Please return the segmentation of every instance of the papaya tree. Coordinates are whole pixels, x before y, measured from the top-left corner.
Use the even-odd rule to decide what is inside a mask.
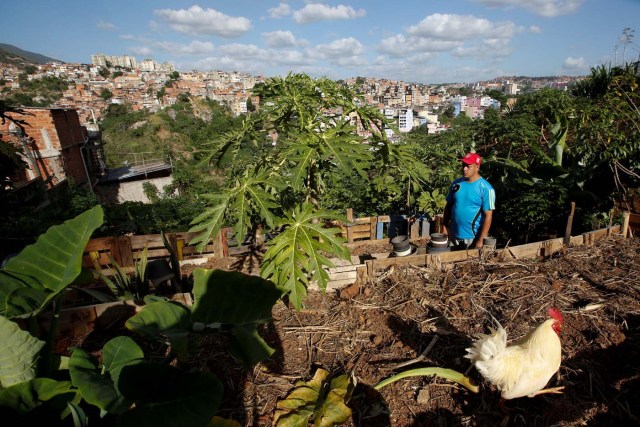
[[[202,232],[191,242],[201,247],[227,223],[231,223],[237,240],[242,241],[251,230],[252,224],[263,223],[269,228],[291,229],[296,231],[281,233],[273,240],[263,263],[261,275],[284,287],[294,305],[300,309],[309,281],[316,281],[322,290],[329,279],[323,270],[334,265],[321,251],[348,260],[349,252],[342,249],[343,239],[337,237],[339,228],[324,228],[325,221],[345,219],[325,209],[327,187],[338,172],[345,176],[355,174],[364,181],[369,180],[368,171],[382,167],[402,167],[415,182],[424,181],[425,171],[406,146],[390,144],[383,129],[389,125],[380,111],[368,105],[352,90],[326,78],[314,79],[304,74],[290,74],[284,78],[273,78],[254,88],[253,94],[260,99],[258,111],[246,117],[241,125],[211,142],[209,161],[211,165],[232,164],[241,158],[243,152],[251,151],[253,156],[233,178],[228,189],[203,197],[211,202],[209,208],[193,220],[191,231]],[[369,134],[367,140],[359,134]]]

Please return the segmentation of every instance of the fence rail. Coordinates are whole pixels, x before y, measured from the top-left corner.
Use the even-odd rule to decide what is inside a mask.
[[[160,234],[95,238],[89,241],[83,257],[83,266],[92,267],[99,270],[109,268],[111,256],[121,267],[131,267],[139,257],[143,249],[147,247],[149,260],[159,258],[169,257],[170,254],[163,242]],[[347,222],[335,222],[330,225],[341,228],[339,235],[351,243],[358,241],[375,240],[380,240],[403,234],[408,234],[412,240],[429,236],[430,224],[426,219],[414,220],[403,215],[388,215],[359,218],[354,219],[351,208],[347,212]],[[238,255],[249,251],[249,242],[238,242],[232,237],[232,228],[224,228],[208,242],[205,248],[201,252],[189,243],[200,233],[178,232],[165,234],[171,248],[177,255],[179,261],[206,256],[211,257],[225,257],[231,255]]]

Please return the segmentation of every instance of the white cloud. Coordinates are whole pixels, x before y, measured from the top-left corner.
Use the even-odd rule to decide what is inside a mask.
[[[281,48],[292,47],[296,46],[296,41],[295,37],[292,32],[288,31],[275,31],[271,32],[262,33],[262,37],[268,47],[275,48]]]
[[[203,9],[196,5],[186,9],[175,10],[169,9],[163,9],[154,11],[155,14],[165,20],[168,24],[170,28],[178,32],[190,35],[196,35],[200,34],[211,35],[227,38],[238,37],[250,30],[251,26],[251,21],[243,17],[232,17],[224,14],[213,9]]]
[[[446,40],[461,40],[478,37],[494,37],[509,38],[513,36],[517,31],[515,24],[511,22],[493,22],[483,18],[478,18],[471,15],[462,15],[440,14],[437,13],[432,15],[428,16],[416,25],[410,26],[407,30],[408,34],[419,37],[429,37]]]
[[[323,58],[335,58],[360,55],[364,52],[364,47],[357,39],[350,37],[351,38],[346,38],[335,40],[329,44],[320,44],[315,47],[315,51]]]
[[[214,50],[214,45],[209,42],[193,41],[187,45],[177,43],[167,42],[160,42],[155,45],[160,49],[167,52],[177,56],[200,55],[204,55],[211,54]]]
[[[529,31],[533,33],[542,33],[542,29],[539,26],[533,25],[529,27]]]
[[[462,46],[464,42],[456,40],[443,40],[415,37],[407,37],[400,34],[382,40],[380,45],[378,46],[378,50],[391,56],[400,57],[418,52],[431,53],[451,51]]]
[[[276,7],[268,9],[269,17],[276,19],[281,18],[287,16],[291,14],[291,8],[288,4],[284,3],[281,3]]]
[[[346,20],[366,16],[366,11],[363,9],[356,10],[349,6],[340,5],[333,7],[319,3],[312,3],[306,5],[301,9],[293,13],[293,18],[296,23],[301,24],[305,24],[325,20]]]
[[[153,51],[147,47],[134,47],[129,49],[134,55],[145,57],[148,57],[152,55]]]
[[[230,44],[219,47],[219,51],[225,55],[236,59],[240,58],[245,59],[256,59],[263,60],[268,57],[267,51],[255,45],[251,44],[243,44],[237,43],[235,44]]]
[[[337,39],[330,43],[317,45],[308,51],[307,56],[314,58],[327,60],[332,64],[346,67],[363,66],[367,64],[367,60],[362,55],[364,52],[364,46],[356,39],[351,37],[349,38]]]
[[[419,54],[422,61],[431,61],[437,56],[448,53],[452,57],[460,59],[464,58],[488,61],[504,57],[512,53],[510,45],[511,39],[516,35],[526,30],[522,27],[517,27],[513,22],[495,22],[470,15],[433,14],[426,17],[416,24],[408,27],[405,34],[399,34],[383,39],[377,48],[379,52],[395,58],[414,58]]]
[[[115,31],[117,27],[114,24],[100,20],[96,25],[97,28],[104,30],[111,31]]]
[[[308,65],[312,65],[313,61],[308,56],[303,53],[299,51],[291,50],[285,51],[279,50],[276,52],[272,52],[269,54],[270,58],[270,62],[276,65],[297,66]]]
[[[568,57],[564,60],[562,69],[566,72],[571,73],[581,73],[589,69],[583,57],[574,58],[572,57]]]
[[[136,37],[130,34],[122,34],[124,35],[120,35],[120,38],[124,40],[135,40],[136,38]]]
[[[508,8],[519,7],[526,9],[535,14],[547,17],[555,17],[574,13],[581,7],[585,0],[473,0],[475,1],[491,7],[504,7]]]

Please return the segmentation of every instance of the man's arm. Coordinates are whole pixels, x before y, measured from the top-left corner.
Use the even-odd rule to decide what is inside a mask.
[[[448,235],[448,228],[451,217],[451,213],[452,205],[450,202],[447,202],[444,211],[442,225],[442,233],[446,235]]]
[[[476,248],[481,248],[483,245],[483,239],[488,236],[489,231],[492,221],[492,217],[493,211],[489,210],[484,212],[484,216],[485,216],[480,233],[476,241]]]

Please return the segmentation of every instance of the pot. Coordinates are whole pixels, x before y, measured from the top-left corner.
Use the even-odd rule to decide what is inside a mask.
[[[393,247],[393,254],[396,256],[405,256],[411,254],[412,249],[408,235],[401,235],[395,237],[391,239],[391,243]]]
[[[433,233],[429,236],[431,237],[431,242],[430,240],[429,245],[432,247],[438,247],[442,248],[444,247],[448,247],[449,243],[448,236],[441,233]]]

